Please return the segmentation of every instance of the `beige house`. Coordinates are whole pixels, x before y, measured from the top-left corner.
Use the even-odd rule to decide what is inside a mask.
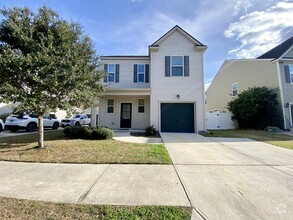
[[[151,125],[161,132],[190,132],[194,133],[206,130],[205,117],[204,92],[204,79],[203,60],[204,52],[208,48],[177,25],[159,39],[149,46],[149,54],[144,56],[102,56],[101,59],[104,65],[104,69],[107,74],[104,80],[107,90],[104,95],[100,100],[98,125],[105,126],[115,129],[144,129]]]
[[[252,87],[266,86],[270,88],[278,88],[278,96],[280,107],[282,110],[283,115],[284,129],[292,129],[293,125],[293,36],[291,38],[259,57],[255,59],[229,60],[226,60],[221,67],[206,92],[206,109],[208,112],[219,111],[228,111],[227,104],[242,91]]]

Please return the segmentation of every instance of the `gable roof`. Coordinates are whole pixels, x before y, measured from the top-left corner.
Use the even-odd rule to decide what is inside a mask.
[[[175,25],[175,26],[161,37],[151,45],[149,46],[151,47],[155,47],[166,38],[175,31],[177,30],[179,31],[188,38],[196,44],[196,46],[207,46],[203,44],[196,39],[180,27],[177,25]]]
[[[276,59],[281,58],[293,45],[293,35],[292,37],[288,39],[282,43],[278,45],[272,49],[258,57],[256,58],[259,59],[273,58]]]

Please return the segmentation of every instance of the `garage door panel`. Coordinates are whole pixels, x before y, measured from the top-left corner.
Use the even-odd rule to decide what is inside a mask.
[[[161,103],[161,131],[164,132],[188,132],[193,133],[194,131],[194,104],[192,103]]]

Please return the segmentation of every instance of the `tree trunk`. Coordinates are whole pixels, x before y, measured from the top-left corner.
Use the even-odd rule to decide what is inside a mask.
[[[38,117],[39,133],[38,148],[44,148],[44,129],[43,118],[44,114],[39,114]]]

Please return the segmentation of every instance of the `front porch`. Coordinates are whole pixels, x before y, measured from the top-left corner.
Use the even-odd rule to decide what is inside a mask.
[[[123,90],[119,90],[110,90],[106,92],[104,96],[100,99],[99,114],[99,126],[105,126],[117,130],[143,130],[150,125],[150,89],[131,89]]]

